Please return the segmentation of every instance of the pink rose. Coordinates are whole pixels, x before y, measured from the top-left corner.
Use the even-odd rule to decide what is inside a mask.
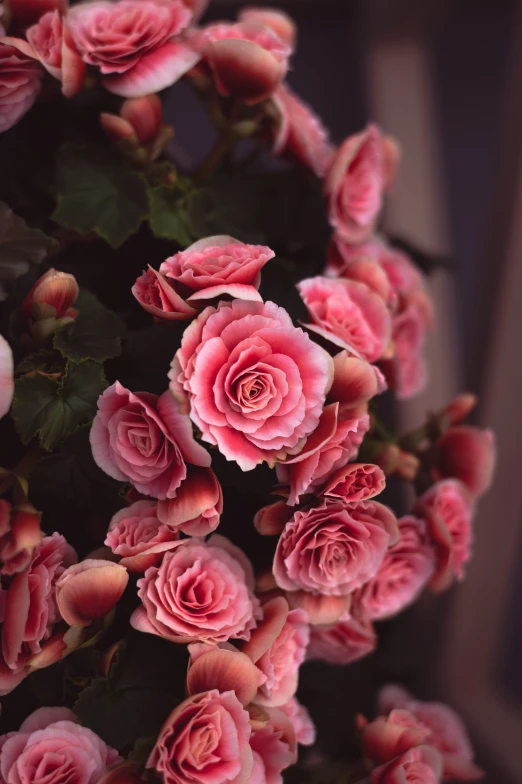
[[[413,748],[372,771],[370,780],[372,784],[403,784],[403,782],[412,782],[412,784],[438,784],[442,779],[442,761],[439,753],[431,746],[425,745]]]
[[[159,397],[147,392],[133,394],[117,381],[101,395],[98,401],[98,412],[93,422],[90,439],[93,456],[97,464],[110,476],[119,481],[131,482],[140,493],[162,499],[174,498],[178,490],[187,476],[187,463],[199,466],[210,466],[210,457],[207,451],[194,440],[189,418],[179,412],[176,402],[168,391]]]
[[[4,620],[1,633],[2,655],[0,662],[0,694],[9,693],[28,674],[32,663],[44,650],[46,642],[50,642],[53,627],[60,619],[55,596],[55,586],[64,569],[76,561],[76,554],[61,535],[55,533],[51,536],[44,538],[34,552],[31,563],[25,570],[14,575],[9,584],[4,596],[5,602]]]
[[[192,14],[180,0],[170,0],[167,4],[150,0],[121,0],[115,3],[104,0],[95,0],[75,6],[68,12],[68,22],[72,37],[79,52],[85,62],[100,69],[105,87],[111,92],[124,97],[136,97],[158,92],[174,83],[198,62],[200,55],[181,40],[172,40],[188,26]]]
[[[173,281],[175,291],[179,293],[185,308],[192,308],[207,304],[206,300],[228,296],[234,298],[262,302],[258,290],[261,278],[260,273],[263,266],[276,255],[266,246],[244,244],[227,236],[215,236],[198,241],[185,250],[177,253],[162,263],[160,273]]]
[[[276,707],[284,705],[297,691],[299,667],[304,660],[310,635],[307,614],[301,609],[289,610],[287,602],[280,597],[267,602],[263,608],[263,619],[251,635],[250,640],[242,645],[242,651],[248,655],[262,674],[262,682],[254,701],[262,705]]]
[[[144,500],[134,503],[116,513],[111,520],[105,543],[120,559],[119,563],[131,572],[144,572],[149,566],[157,566],[160,562],[164,553],[173,548],[175,543],[178,539],[178,533],[160,522],[157,515],[157,502]]]
[[[285,85],[280,85],[271,97],[278,112],[278,127],[274,137],[273,150],[275,155],[289,154],[294,156],[308,167],[319,177],[323,177],[328,167],[334,153],[334,148],[330,141],[328,132],[315,112]]]
[[[313,323],[305,325],[308,329],[322,336],[335,345],[347,350],[365,360],[372,362],[382,357],[390,342],[392,325],[390,314],[383,300],[363,283],[345,279],[332,280],[325,277],[318,276],[300,281],[297,287]]]
[[[362,242],[371,234],[382,205],[382,196],[393,180],[398,158],[398,148],[392,140],[383,136],[375,126],[371,125],[361,133],[348,137],[338,150],[332,161],[324,183],[324,190],[329,202],[329,216],[330,224],[345,241],[351,243]]]
[[[149,267],[137,279],[132,288],[132,294],[143,308],[149,313],[154,316],[154,320],[158,323],[173,321],[188,320],[197,315],[198,311],[193,307],[187,304],[176,291],[172,283],[161,273]]]
[[[253,22],[268,27],[281,39],[293,49],[296,41],[297,33],[296,25],[290,16],[277,8],[246,7],[241,10],[238,15],[239,22]]]
[[[377,763],[387,762],[400,755],[412,748],[428,742],[429,730],[406,709],[394,709],[386,716],[380,716],[372,722],[364,724],[362,731],[362,739],[364,756]]]
[[[307,654],[308,659],[318,659],[334,664],[347,665],[363,658],[370,654],[375,650],[377,643],[377,636],[370,621],[352,618],[347,612],[337,623],[326,626],[312,626],[310,641]]]
[[[247,784],[283,784],[282,772],[297,761],[297,741],[294,728],[291,721],[283,711],[276,708],[266,708],[270,719],[265,726],[253,732],[251,737],[250,744],[253,752],[254,762],[253,773]]]
[[[464,425],[449,428],[436,443],[436,463],[433,469],[434,479],[455,478],[461,481],[467,488],[472,497],[476,498],[486,492],[491,485],[496,458],[495,440],[492,431]]]
[[[214,534],[207,542],[198,539],[182,540],[175,549],[165,554],[163,561],[159,567],[150,567],[138,582],[138,594],[143,604],[132,614],[131,625],[140,631],[154,634],[179,642],[188,642],[198,640],[215,643],[234,638],[248,640],[260,614],[259,604],[254,595],[254,577],[250,563],[240,550],[223,537]]]
[[[425,702],[415,699],[407,690],[400,686],[389,684],[381,689],[379,693],[379,710],[385,713],[399,709],[407,711],[424,727],[427,734],[425,742],[436,748],[442,755],[445,778],[460,780],[473,780],[483,777],[483,772],[473,763],[474,753],[466,729],[460,717],[447,705],[436,702]]]
[[[373,577],[381,565],[387,549],[398,540],[397,520],[389,508],[379,503],[371,500],[351,504],[327,503],[307,511],[297,511],[287,524],[278,542],[273,565],[273,573],[279,587],[288,591],[301,590],[330,596],[346,596]]]
[[[11,784],[62,784],[66,781],[70,784],[98,784],[108,768],[121,760],[116,750],[108,746],[92,731],[79,725],[72,711],[66,708],[41,708],[33,712],[22,724],[19,731],[3,737],[0,741],[0,773],[2,780]]]
[[[376,575],[361,588],[354,597],[355,604],[364,617],[374,620],[379,620],[391,617],[413,603],[433,575],[435,566],[435,553],[427,534],[425,521],[410,515],[400,518],[398,522],[400,537],[398,542],[388,550]]]
[[[249,715],[232,691],[220,693],[216,688],[190,697],[175,708],[165,723],[147,762],[147,768],[154,768],[166,784],[209,784],[232,781],[242,784],[247,784],[252,770],[252,753],[249,745],[250,731]]]
[[[75,47],[65,23],[59,11],[54,10],[46,13],[40,18],[38,22],[27,30],[26,35],[28,43],[33,50],[33,55],[53,77],[62,83],[62,92],[67,97],[72,97],[82,89],[85,72],[85,65]]]
[[[217,89],[221,95],[228,96],[233,95],[249,104],[255,104],[269,97],[283,80],[288,68],[288,59],[291,53],[291,47],[267,26],[256,23],[244,21],[236,24],[218,23],[208,26],[194,41],[195,46],[200,50],[214,77]]]
[[[10,346],[3,336],[0,335],[0,418],[6,415],[10,408],[14,391],[14,368],[12,352]]]
[[[300,453],[294,457],[277,464],[276,469],[279,482],[290,485],[289,505],[294,505],[298,503],[300,495],[314,492],[323,485],[333,472],[355,457],[365,434],[369,428],[369,417],[366,411],[354,411],[351,417],[346,411],[342,417],[338,416],[338,403],[325,406],[316,430],[307,439]]]
[[[471,558],[473,503],[465,487],[459,480],[447,479],[436,483],[419,498],[414,508],[414,514],[423,517],[426,521],[429,534],[436,549],[436,569],[430,585],[434,591],[442,591],[449,587],[454,577],[461,581],[464,577],[464,566]]]
[[[32,561],[35,548],[39,545],[42,538],[40,527],[40,520],[41,516],[34,507],[28,503],[13,507],[4,499],[0,499],[0,562],[2,562],[0,573],[4,575],[12,575],[27,568]]]
[[[297,742],[301,745],[309,746],[315,744],[316,734],[316,729],[307,709],[293,696],[286,704],[280,707],[280,710],[285,713],[292,723],[296,736]]]
[[[0,133],[7,130],[13,126],[27,113],[34,103],[41,88],[42,79],[45,72],[38,62],[24,54],[11,45],[0,43]]]
[[[216,445],[228,460],[235,460],[243,470],[250,470],[265,460],[271,464],[300,450],[304,438],[317,427],[331,379],[332,359],[300,329],[294,327],[288,313],[271,302],[259,303],[234,300],[230,303],[221,302],[217,308],[207,307],[185,331],[181,346],[174,358],[170,375],[172,392],[185,399],[190,407],[190,416],[201,432],[204,440]]]
[[[329,477],[328,481],[321,494],[327,498],[347,502],[366,501],[381,493],[385,489],[386,478],[379,466],[367,463],[349,463],[339,469]]]

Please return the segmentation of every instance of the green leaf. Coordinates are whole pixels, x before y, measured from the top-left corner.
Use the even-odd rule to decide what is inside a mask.
[[[82,289],[74,307],[80,311],[74,322],[57,331],[54,337],[54,346],[64,357],[77,361],[90,359],[100,362],[118,356],[121,352],[121,336],[124,331],[124,326],[115,314],[100,303],[96,297],[88,291]]]
[[[41,231],[37,229],[30,228],[23,219],[15,215],[7,204],[0,202],[0,301],[7,297],[7,287],[19,277],[27,273],[31,266],[41,263],[51,249],[56,245],[55,241],[48,237]]]
[[[58,223],[83,235],[94,232],[104,239],[114,248],[118,248],[139,229],[148,212],[147,189],[146,181],[140,173],[130,168],[124,160],[102,149],[83,147],[66,141],[57,154],[55,174],[58,204],[52,218]]]
[[[149,221],[151,229],[155,236],[160,238],[173,240],[185,248],[193,242],[193,234],[186,202],[177,186],[160,185],[149,189],[148,193],[149,199]]]
[[[64,369],[64,362],[62,356],[56,351],[52,349],[42,349],[42,350],[31,353],[25,357],[21,361],[16,367],[15,371],[16,375],[23,375],[37,371],[47,374],[62,373]]]
[[[51,450],[77,428],[94,417],[98,398],[107,385],[102,366],[90,360],[79,364],[68,362],[65,374],[59,379],[37,371],[21,377],[15,383],[15,393],[13,401],[12,416],[18,433],[23,443],[27,444],[32,438],[37,437],[44,449]]]

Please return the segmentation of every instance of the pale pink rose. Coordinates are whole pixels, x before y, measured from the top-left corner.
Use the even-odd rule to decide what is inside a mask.
[[[338,402],[341,413],[367,403],[370,399],[386,390],[387,386],[386,380],[380,370],[366,361],[350,355],[349,351],[343,350],[333,357],[334,369],[334,379],[327,398],[329,402]]]
[[[370,621],[353,618],[347,613],[337,623],[326,626],[312,626],[310,641],[307,654],[307,659],[319,659],[333,664],[348,665],[363,658],[375,651],[377,644],[377,636]]]
[[[150,567],[138,582],[138,594],[143,604],[132,614],[131,625],[140,631],[155,634],[174,641],[189,642],[197,640],[216,643],[232,638],[249,640],[252,630],[261,614],[258,600],[254,596],[254,578],[251,564],[240,550],[223,537],[214,534],[207,542],[195,538],[179,542],[175,550],[166,553],[160,567]]]
[[[201,52],[213,75],[217,89],[221,95],[238,97],[249,104],[255,104],[269,97],[283,80],[288,68],[288,60],[291,53],[291,47],[267,26],[250,21],[235,23],[218,23],[208,26],[194,40],[194,46]]]
[[[263,606],[264,618],[252,633],[250,640],[242,645],[242,651],[250,657],[263,676],[255,701],[261,705],[276,707],[284,705],[297,691],[299,668],[304,660],[310,635],[307,614],[301,609],[289,610],[287,602],[280,597],[270,601]]]
[[[301,745],[309,746],[315,744],[316,734],[316,729],[308,711],[294,696],[284,705],[280,707],[280,710],[285,713],[292,723],[296,736],[297,742]]]
[[[162,499],[174,498],[178,490],[187,476],[187,463],[200,466],[210,466],[210,455],[202,446],[196,443],[188,417],[180,413],[175,400],[168,391],[159,397],[148,392],[132,393],[117,382],[101,395],[98,401],[98,412],[93,422],[90,439],[93,456],[97,464],[110,476],[122,482],[131,482],[140,493]]]
[[[157,502],[144,500],[136,502],[116,513],[111,520],[105,543],[120,559],[119,563],[131,572],[143,572],[151,566],[157,566],[160,562],[164,553],[171,549],[179,537],[178,532],[160,523],[157,514]]]
[[[372,362],[382,357],[390,341],[392,330],[391,316],[385,302],[376,293],[360,282],[344,279],[332,280],[325,277],[318,276],[306,279],[296,285],[312,320],[306,327],[342,349],[346,349],[362,359]]]
[[[19,731],[0,738],[0,774],[2,781],[11,784],[98,784],[108,768],[122,760],[117,751],[108,746],[92,731],[79,725],[73,713],[68,708],[41,708],[33,712],[22,724]]]
[[[455,711],[445,704],[436,702],[425,702],[415,699],[407,690],[399,685],[389,684],[380,690],[378,698],[379,710],[385,713],[399,709],[407,710],[427,731],[426,743],[436,748],[442,755],[445,778],[459,780],[473,780],[483,777],[483,772],[474,763],[474,752],[465,727],[460,717]]]
[[[34,103],[41,88],[41,84],[45,71],[37,61],[23,53],[11,45],[0,43],[0,134],[13,126],[27,113]]]
[[[278,113],[278,128],[274,135],[273,150],[275,155],[287,154],[294,156],[308,167],[319,177],[323,177],[335,152],[327,130],[323,125],[321,120],[309,106],[290,90],[287,85],[282,85],[273,93],[272,98]]]
[[[158,501],[157,514],[160,522],[171,528],[176,529],[190,536],[205,536],[212,532],[218,527],[223,509],[223,496],[220,484],[212,469],[193,466],[189,466],[186,479],[178,490],[175,498]]]
[[[282,710],[275,708],[266,708],[269,715],[269,721],[264,727],[253,732],[250,740],[250,744],[254,755],[254,774],[248,784],[283,784],[282,771],[289,767],[297,761],[297,741],[295,731],[292,723],[288,716]]]
[[[317,426],[331,381],[332,359],[300,329],[295,328],[287,312],[273,303],[258,303],[235,300],[230,303],[221,302],[217,309],[209,307],[187,328],[169,374],[173,393],[185,400],[190,408],[190,416],[201,432],[204,440],[216,445],[228,460],[235,460],[243,470],[250,470],[265,460],[270,464],[300,450],[304,440]]]
[[[184,302],[192,308],[207,304],[206,300],[227,296],[245,300],[262,301],[258,291],[261,278],[261,268],[276,255],[269,247],[258,245],[250,245],[240,242],[229,236],[216,236],[203,239],[164,261],[160,268],[160,273],[173,281],[175,290]]]
[[[350,463],[342,467],[329,477],[328,482],[320,494],[328,498],[348,502],[366,501],[379,494],[384,490],[386,483],[385,475],[379,466],[367,463]]]
[[[435,551],[429,539],[425,521],[410,515],[398,519],[400,536],[399,541],[388,550],[380,567],[375,576],[356,592],[353,600],[358,610],[363,616],[372,620],[379,620],[388,618],[402,611],[414,601],[433,576],[435,567]]]
[[[488,490],[491,484],[496,460],[496,451],[494,433],[490,430],[483,430],[476,427],[463,425],[449,428],[436,443],[436,463],[432,471],[435,479],[454,478],[460,480],[467,488],[470,494],[475,499]]]
[[[121,597],[127,585],[129,577],[125,567],[111,561],[88,558],[67,568],[55,583],[56,603],[61,617],[71,626],[89,626],[93,620],[104,617],[113,609]]]
[[[0,335],[0,418],[4,416],[9,411],[11,404],[14,391],[14,368],[12,352],[8,343],[2,335]]]
[[[34,551],[31,562],[27,568],[13,576],[4,596],[5,606],[4,621],[1,633],[2,655],[0,663],[0,694],[5,694],[12,690],[28,673],[33,660],[41,654],[45,647],[45,643],[50,640],[54,624],[61,620],[55,597],[55,585],[65,569],[76,561],[76,554],[61,535],[55,533],[51,536],[45,537]]]
[[[1,566],[0,573],[4,575],[12,575],[27,568],[32,560],[35,548],[39,545],[42,538],[40,527],[40,520],[41,516],[33,506],[27,503],[12,507],[10,503],[4,499],[0,499],[0,558]]]
[[[290,16],[279,9],[267,7],[246,7],[241,9],[238,15],[239,22],[252,22],[263,25],[269,28],[293,49],[296,43],[297,31],[296,26],[293,20]]]
[[[381,716],[369,723],[363,720],[362,733],[363,755],[377,764],[389,761],[412,748],[428,742],[429,730],[413,715],[407,709],[395,708],[386,716]]]
[[[454,577],[461,581],[465,575],[465,566],[470,559],[473,534],[472,527],[473,503],[465,486],[459,480],[447,479],[437,482],[419,498],[414,508],[414,513],[426,520],[429,535],[436,550],[436,566],[434,575],[430,583],[433,590],[441,591],[449,587]]]
[[[344,241],[351,243],[362,242],[371,234],[381,209],[383,193],[390,185],[393,180],[398,158],[398,148],[392,140],[382,136],[377,127],[371,125],[361,133],[348,137],[338,150],[331,163],[325,179],[324,190],[329,202],[329,219],[331,225]]]
[[[64,12],[66,5],[66,0],[9,0],[9,9],[11,16],[11,25],[19,29],[24,29],[33,24],[44,14],[49,11],[59,10]]]
[[[163,727],[145,767],[156,770],[165,784],[216,784],[220,782],[234,782],[238,784],[248,784],[253,762],[249,741],[251,732],[248,713],[231,690],[221,693],[215,689],[190,697],[175,708]]]
[[[48,72],[56,79],[62,83],[62,92],[67,97],[71,97],[78,93],[82,87],[85,73],[85,65],[78,53],[61,14],[57,9],[43,15],[38,22],[27,30],[26,35],[28,43],[32,46],[37,58]]]
[[[442,760],[438,751],[431,746],[425,745],[413,748],[372,771],[370,780],[371,784],[402,784],[406,782],[413,784],[437,784],[442,781]]]
[[[104,0],[95,0],[74,6],[69,10],[67,18],[72,38],[80,54],[85,62],[98,68],[103,76],[103,84],[111,92],[124,97],[136,97],[158,92],[177,81],[198,62],[200,56],[192,47],[175,37],[187,27],[191,18],[191,13],[180,0],[170,0],[167,4],[150,0],[121,0],[115,3]]]
[[[353,417],[346,411],[341,418],[338,414],[339,405],[335,403],[325,407],[316,430],[308,437],[299,455],[276,464],[278,482],[290,485],[289,505],[297,505],[300,495],[314,492],[323,485],[336,470],[356,457],[361,443],[370,426],[369,417],[365,410],[353,412]]]
[[[354,591],[374,576],[381,565],[387,549],[398,540],[397,520],[389,508],[372,500],[350,504],[338,503],[324,503],[320,506],[306,511],[297,511],[286,525],[278,542],[273,565],[273,573],[279,587],[287,591],[305,591],[329,596],[345,596]]]

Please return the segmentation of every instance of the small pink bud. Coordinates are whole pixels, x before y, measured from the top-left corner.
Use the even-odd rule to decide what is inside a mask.
[[[117,115],[106,113],[100,113],[100,123],[108,138],[115,144],[119,144],[123,142],[130,147],[138,147],[138,139],[133,126],[129,121]]]
[[[435,479],[454,478],[460,480],[467,488],[471,495],[475,498],[483,494],[491,486],[496,459],[495,437],[492,431],[470,426],[463,425],[449,428],[436,443],[436,463],[432,471]]]
[[[238,16],[239,22],[253,22],[268,27],[282,40],[291,47],[294,48],[297,36],[297,31],[295,23],[289,15],[275,8],[267,8],[247,7],[242,10]]]
[[[61,576],[56,584],[56,599],[59,611],[63,619],[71,626],[87,626],[94,620],[102,617],[111,611],[121,597],[126,587],[128,580],[128,573],[125,567],[110,561],[87,559],[82,562],[69,567]]]
[[[449,403],[444,412],[451,425],[458,424],[470,414],[472,410],[476,407],[478,400],[476,394],[465,392],[458,395]]]
[[[411,453],[400,450],[396,473],[402,478],[408,481],[413,481],[417,476],[420,466],[420,461],[416,456]]]
[[[160,98],[156,94],[134,98],[130,98],[124,102],[120,112],[120,117],[130,125],[134,131],[140,144],[144,145],[149,143],[154,140],[161,130],[162,120],[162,106]]]
[[[65,317],[75,318],[78,312],[72,308],[79,294],[79,289],[75,276],[51,268],[34,285],[22,304],[22,312],[26,317],[38,320],[52,317],[58,319]]]
[[[288,506],[286,500],[281,500],[260,509],[256,514],[254,518],[254,524],[259,534],[263,536],[276,536],[280,534],[293,513],[292,508]]]

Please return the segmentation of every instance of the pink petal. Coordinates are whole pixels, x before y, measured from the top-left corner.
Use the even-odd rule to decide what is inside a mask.
[[[263,607],[263,619],[256,629],[252,631],[250,640],[241,645],[243,653],[247,654],[253,662],[257,662],[260,657],[269,649],[282,630],[287,619],[289,610],[288,603],[283,597],[277,597],[267,602]]]
[[[217,297],[229,296],[232,298],[250,301],[263,302],[262,297],[254,286],[234,283],[229,284],[225,284],[213,286],[205,289],[199,290],[187,298],[187,302],[193,303],[193,302],[216,298]]]
[[[213,689],[217,689],[221,692],[234,691],[238,700],[244,705],[250,704],[256,695],[259,683],[259,672],[249,657],[243,653],[217,648],[198,657],[190,667],[187,677],[187,688],[190,695],[192,695]]]
[[[0,417],[4,416],[10,408],[14,391],[14,382],[13,375],[14,369],[12,352],[9,345],[2,335],[0,335]]]
[[[107,561],[87,559],[82,562],[69,567],[58,580],[56,584],[56,599],[60,613],[66,622],[71,626],[87,626],[95,619],[105,616],[115,605],[121,597],[125,589],[129,579],[127,571],[123,566]]]

